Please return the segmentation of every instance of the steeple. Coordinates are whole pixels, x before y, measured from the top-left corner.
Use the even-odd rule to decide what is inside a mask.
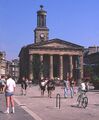
[[[46,25],[46,18],[47,12],[43,9],[43,5],[40,5],[40,9],[41,10],[37,11],[37,26],[35,30],[34,29],[34,33],[35,43],[46,41],[48,40],[48,36],[49,32],[48,34],[49,30]]]
[[[38,12],[37,10],[37,27],[46,27],[46,16],[47,12],[43,10],[43,5],[40,5],[40,9],[41,8]]]

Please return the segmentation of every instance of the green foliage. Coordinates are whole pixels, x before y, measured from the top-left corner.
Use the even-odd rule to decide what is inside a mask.
[[[92,82],[94,87],[96,88],[94,89],[99,89],[99,77],[98,76],[94,76],[91,82]]]
[[[92,66],[87,66],[86,68],[86,72],[91,73],[89,74],[93,74],[94,71]]]
[[[92,81],[94,82],[92,83],[99,82],[99,77],[98,76],[94,76]]]
[[[94,70],[92,66],[88,65],[89,66],[85,66],[84,69],[84,77],[87,77],[91,80],[93,78],[94,74]]]

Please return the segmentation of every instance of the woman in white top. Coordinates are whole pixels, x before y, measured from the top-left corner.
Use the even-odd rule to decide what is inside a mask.
[[[13,114],[15,111],[14,106],[14,102],[13,95],[15,91],[16,84],[14,80],[12,79],[10,75],[8,75],[7,78],[5,90],[6,104],[7,110],[3,113],[9,113],[9,109],[10,105],[11,102],[12,112]]]

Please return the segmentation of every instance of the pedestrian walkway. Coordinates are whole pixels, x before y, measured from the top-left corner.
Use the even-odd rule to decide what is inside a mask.
[[[53,91],[53,93],[52,98],[48,98],[47,91],[45,93],[44,97],[41,97],[40,90],[39,86],[33,86],[29,88],[28,89],[27,94],[25,97],[24,95],[22,96],[20,91],[20,87],[18,84],[17,89],[15,95],[15,100],[19,105],[20,106],[26,111],[36,120],[85,120],[83,119],[92,120],[98,120],[99,116],[99,93],[98,91],[88,92],[87,95],[89,99],[88,107],[86,109],[80,108],[77,107],[77,105],[76,100],[78,95],[77,94],[73,97],[75,98],[71,98],[69,94],[69,97],[66,99],[64,99],[63,94],[63,88],[61,87],[56,87],[55,91]],[[60,110],[57,106],[56,108],[56,94],[59,93],[61,97],[61,99]]]
[[[3,112],[7,109],[6,108],[5,104],[6,105],[4,94],[0,94],[0,120],[34,120],[32,116],[25,111],[25,110],[20,107],[22,106],[19,106],[16,102],[15,107],[15,114],[9,113],[10,114],[6,114]]]

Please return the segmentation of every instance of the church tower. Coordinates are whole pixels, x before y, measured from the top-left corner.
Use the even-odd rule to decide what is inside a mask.
[[[43,7],[44,6],[40,5],[40,9],[41,10],[37,11],[37,26],[34,31],[34,37],[35,43],[44,42],[42,41],[46,41],[50,38],[48,38],[49,32],[49,30],[46,25],[46,17],[47,13],[44,9],[43,11]]]

